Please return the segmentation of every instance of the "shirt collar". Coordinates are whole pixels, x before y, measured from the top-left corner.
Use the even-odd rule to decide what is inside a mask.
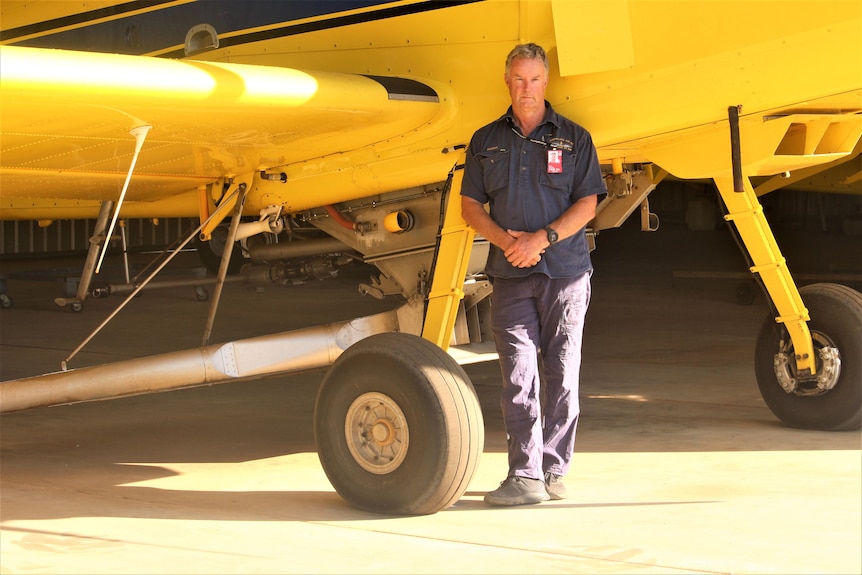
[[[561,126],[559,116],[555,111],[549,102],[545,99],[545,112],[543,120],[540,125],[544,125],[549,123],[553,125],[554,127],[559,129]],[[511,127],[517,126],[515,120],[513,113],[512,106],[510,105],[507,111],[500,119],[508,122]]]

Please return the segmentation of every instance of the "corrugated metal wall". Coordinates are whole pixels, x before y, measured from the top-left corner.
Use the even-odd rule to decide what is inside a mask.
[[[86,253],[95,224],[94,220],[59,220],[46,227],[40,227],[36,221],[0,221],[0,256],[9,257],[46,256]],[[177,239],[184,238],[198,226],[198,220],[191,218],[163,218],[158,220],[144,219],[134,219],[122,221],[125,228],[128,248],[129,252],[160,250],[174,243]],[[120,245],[120,226],[115,229],[113,241]]]

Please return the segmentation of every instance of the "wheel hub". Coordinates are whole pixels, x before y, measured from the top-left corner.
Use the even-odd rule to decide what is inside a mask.
[[[798,373],[794,359],[792,344],[788,341],[774,357],[773,365],[777,380],[786,393],[801,396],[815,396],[823,394],[834,388],[838,381],[841,371],[841,356],[839,350],[826,335],[816,332],[811,332],[812,340],[818,355],[816,375]]]
[[[356,462],[365,470],[375,474],[384,474],[392,472],[400,466],[407,454],[409,441],[409,432],[405,416],[394,400],[382,393],[372,392],[357,397],[349,407],[345,420],[345,434],[348,450]]]

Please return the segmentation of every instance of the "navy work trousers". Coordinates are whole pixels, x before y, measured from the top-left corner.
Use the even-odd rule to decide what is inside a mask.
[[[503,376],[502,409],[508,440],[509,475],[542,479],[547,472],[559,475],[567,474],[574,446],[579,413],[579,378],[584,321],[591,294],[590,273],[574,278],[552,279],[543,274],[537,273],[523,278],[495,278],[493,283],[492,328]],[[541,350],[541,364],[537,355]]]

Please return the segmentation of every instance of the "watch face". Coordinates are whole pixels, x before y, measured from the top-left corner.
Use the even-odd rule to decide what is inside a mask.
[[[558,240],[558,236],[557,232],[550,228],[546,228],[547,237],[548,241],[552,244],[556,242]]]

